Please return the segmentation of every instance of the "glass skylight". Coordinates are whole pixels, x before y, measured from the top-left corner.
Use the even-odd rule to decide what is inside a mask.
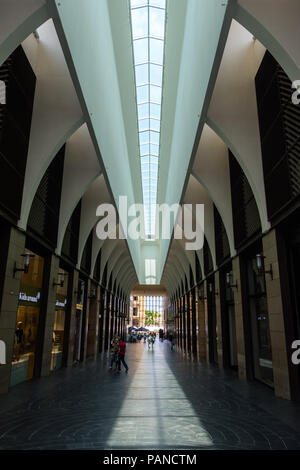
[[[166,0],[130,0],[130,6],[134,61],[136,90],[138,125],[142,180],[145,226],[145,233],[148,238],[153,238],[155,234],[156,212],[158,171],[160,144],[161,114],[164,50],[166,11]]]

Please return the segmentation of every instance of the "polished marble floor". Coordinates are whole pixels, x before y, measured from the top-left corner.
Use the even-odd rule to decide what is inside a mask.
[[[130,369],[127,375],[123,369],[120,374],[108,371],[107,360],[89,361],[76,367],[58,371],[52,376],[16,386],[6,396],[0,396],[0,449],[202,449],[300,449],[300,406],[274,397],[272,391],[263,385],[238,381],[234,373],[221,371],[216,367],[190,362],[179,353],[170,350],[169,344],[157,341],[152,351],[143,344],[128,344],[126,359]]]

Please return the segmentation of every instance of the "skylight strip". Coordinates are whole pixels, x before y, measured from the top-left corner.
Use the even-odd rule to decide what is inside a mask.
[[[156,203],[157,197],[158,165],[160,146],[161,112],[164,56],[165,23],[166,19],[166,0],[130,0],[131,25],[133,48],[137,105],[139,140],[142,182],[145,217],[145,229],[147,238],[155,235],[155,209],[151,206]]]

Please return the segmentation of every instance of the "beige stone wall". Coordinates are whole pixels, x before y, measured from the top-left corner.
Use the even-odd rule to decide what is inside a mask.
[[[221,273],[217,272],[214,277],[215,277],[215,289],[216,319],[217,342],[218,366],[221,368],[223,367],[223,350],[222,331],[221,310],[220,289],[220,274]]]
[[[273,281],[269,274],[265,274],[266,283],[267,299],[271,340],[275,395],[283,398],[290,399],[290,389],[287,354],[286,352],[291,346],[286,344],[283,310],[278,261],[276,231],[273,230],[263,237],[263,251],[265,258],[265,270],[269,270],[271,264],[273,271]]]
[[[70,328],[68,342],[68,343],[67,366],[71,366],[73,363],[74,344],[75,338],[75,330],[76,310],[77,294],[74,292],[77,291],[78,286],[79,274],[78,270],[74,270],[73,275],[74,276],[70,276],[71,278],[72,285],[71,290],[72,294],[71,301],[71,305],[70,310],[71,308]]]
[[[240,261],[238,256],[232,260],[233,281],[234,285],[237,281],[238,289],[234,289],[234,295],[235,313],[237,344],[238,366],[238,373],[240,379],[246,379],[246,365],[245,348],[244,329],[243,314],[242,297],[241,286],[240,265]]]
[[[3,293],[0,312],[0,339],[6,343],[6,364],[0,366],[0,393],[6,393],[9,387],[14,341],[18,304],[21,277],[22,273],[18,272],[14,275],[14,270],[15,262],[17,263],[17,267],[22,267],[23,259],[20,255],[24,253],[25,245],[25,234],[11,227],[10,234],[7,257],[7,262],[5,268],[5,276],[3,288]]]
[[[91,299],[89,303],[89,318],[88,325],[87,348],[87,357],[96,357],[98,348],[98,337],[99,315],[99,310],[100,292],[100,288],[98,285],[96,292],[96,298]]]

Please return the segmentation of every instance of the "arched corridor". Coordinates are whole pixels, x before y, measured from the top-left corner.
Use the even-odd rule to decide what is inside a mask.
[[[136,450],[140,449],[233,450],[300,450],[300,435],[300,0],[0,0],[0,450],[39,449],[54,455],[56,450]],[[119,373],[112,370],[115,366],[124,368]],[[156,334],[154,351],[150,344]]]

